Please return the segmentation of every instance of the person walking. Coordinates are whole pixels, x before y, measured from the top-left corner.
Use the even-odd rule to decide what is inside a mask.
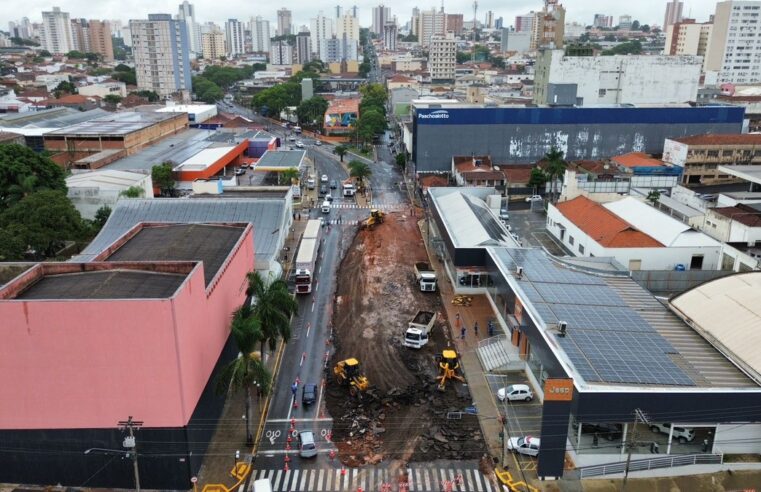
[[[466,330],[465,326],[462,326],[461,329],[461,340],[465,340]]]
[[[478,331],[478,324],[477,320],[474,324],[474,333],[477,338],[479,334]]]

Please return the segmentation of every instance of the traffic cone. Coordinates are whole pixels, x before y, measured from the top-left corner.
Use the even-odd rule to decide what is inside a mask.
[[[298,402],[297,398],[294,397],[293,407],[294,409],[298,409]]]
[[[291,427],[292,431],[294,428],[295,430],[296,422],[295,418],[292,418],[290,422]]]
[[[332,442],[332,431],[328,431],[326,434],[326,441],[328,442]]]
[[[289,466],[287,462],[286,462],[284,466],[284,471],[287,472],[289,471]]]
[[[286,454],[284,460],[287,463],[291,461],[290,455]]]
[[[345,476],[347,472],[345,468],[345,467],[342,466],[341,471],[341,476]]]

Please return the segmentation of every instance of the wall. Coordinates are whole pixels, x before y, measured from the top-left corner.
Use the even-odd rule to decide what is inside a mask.
[[[417,108],[413,123],[413,157],[417,172],[448,171],[452,155],[489,154],[494,162],[509,163],[534,163],[543,157],[549,147],[554,145],[564,152],[566,160],[600,159],[634,151],[657,154],[662,151],[665,138],[707,133],[740,133],[744,109],[731,107],[671,108],[524,108],[520,107],[474,108],[450,108]],[[435,111],[441,111],[436,115],[428,116]]]
[[[752,454],[761,454],[761,424],[737,423],[739,424],[724,424],[716,426],[713,447],[713,453]]]

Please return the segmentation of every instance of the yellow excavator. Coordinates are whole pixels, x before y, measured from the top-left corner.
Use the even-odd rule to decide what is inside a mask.
[[[465,383],[465,379],[456,372],[460,369],[457,353],[454,350],[448,349],[442,352],[442,357],[439,366],[441,370],[440,375],[436,380],[439,381],[438,388],[441,392],[445,390],[447,380],[454,379]]]
[[[336,381],[339,385],[343,385],[348,386],[351,396],[356,396],[367,390],[369,386],[369,381],[367,377],[361,373],[359,361],[355,358],[350,358],[345,360],[338,362],[334,368],[334,374]]]
[[[383,223],[384,219],[384,214],[381,210],[375,209],[370,210],[370,215],[362,224],[362,228],[372,229],[375,224],[379,224]]]

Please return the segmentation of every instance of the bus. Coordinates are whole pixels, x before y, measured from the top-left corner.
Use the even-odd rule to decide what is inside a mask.
[[[316,264],[320,246],[323,219],[314,219],[308,221],[303,235],[301,241],[294,266],[295,270],[296,294],[307,294],[312,292],[312,286]]]

